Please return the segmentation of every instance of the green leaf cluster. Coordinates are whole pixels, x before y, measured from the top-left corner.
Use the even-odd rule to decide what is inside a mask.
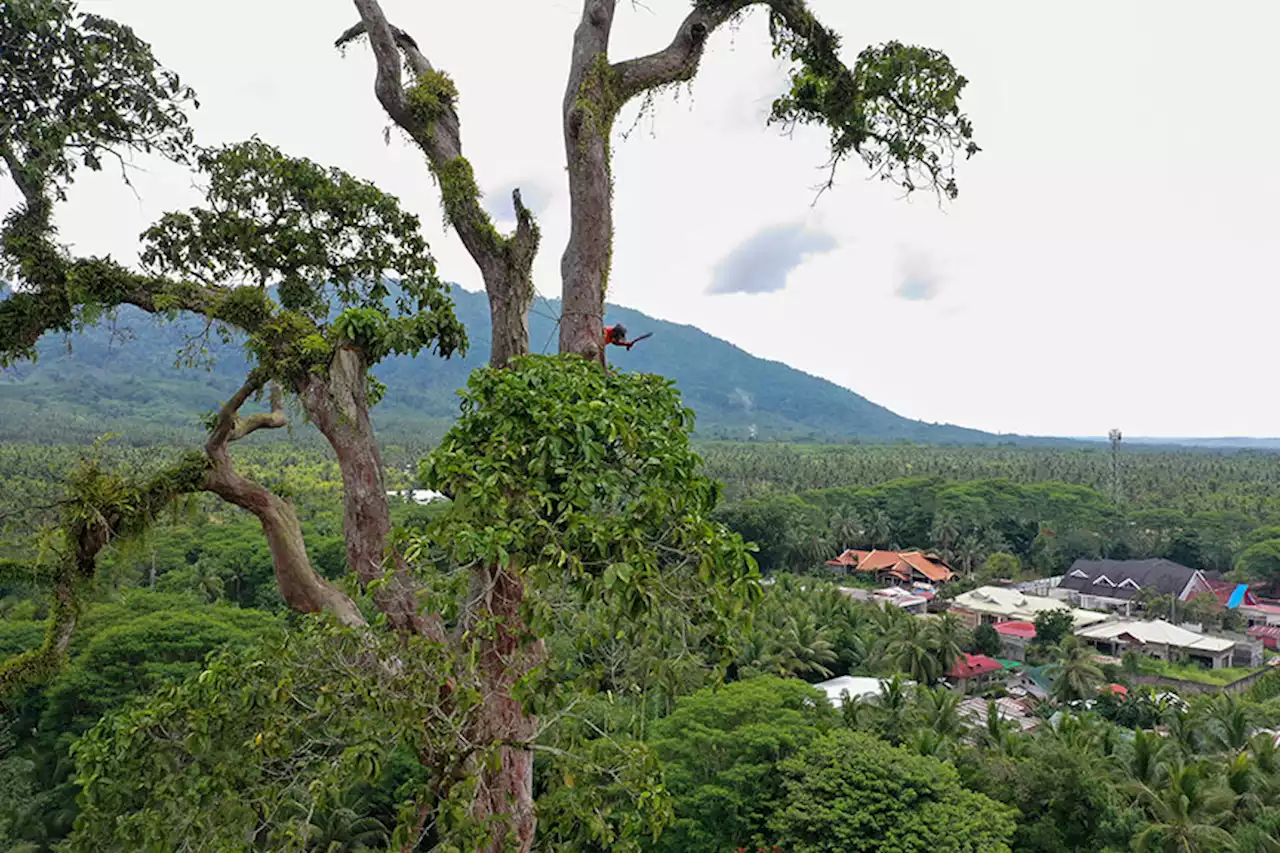
[[[476,370],[462,396],[461,417],[436,450],[422,463],[423,484],[453,498],[434,537],[448,545],[457,564],[514,564],[538,581],[568,582],[584,600],[603,600],[630,618],[655,609],[669,585],[694,584],[688,607],[725,627],[757,593],[755,563],[742,539],[708,517],[720,493],[717,484],[703,475],[689,439],[693,419],[670,382],[656,376],[610,373],[575,356],[518,358],[509,369]]]

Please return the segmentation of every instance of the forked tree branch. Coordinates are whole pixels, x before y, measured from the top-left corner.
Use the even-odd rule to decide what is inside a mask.
[[[694,8],[680,24],[671,42],[666,48],[645,56],[612,64],[612,70],[623,102],[645,92],[664,85],[691,80],[696,74],[707,43],[712,33],[752,6],[763,5],[784,22],[787,28],[796,33],[810,33],[822,30],[808,10],[805,0],[698,0]]]
[[[420,85],[431,75],[443,76],[428,60],[413,37],[390,23],[377,0],[353,0],[362,20],[343,33],[335,42],[335,46],[343,47],[364,36],[368,37],[376,62],[375,94],[392,120],[413,139],[426,155],[442,191],[446,215],[470,254],[483,271],[501,264],[503,254],[508,247],[531,259],[538,247],[538,232],[527,209],[518,218],[517,231],[509,237],[502,237],[494,228],[490,217],[480,203],[480,194],[471,165],[464,159],[459,119],[453,97],[440,98],[429,113],[414,109],[403,76],[405,64],[416,79],[412,85]]]
[[[270,408],[269,412],[255,414],[242,418],[236,416],[228,441],[233,442],[240,440],[260,429],[278,429],[287,426],[287,419],[283,408],[282,393],[278,384],[272,383],[269,390]]]

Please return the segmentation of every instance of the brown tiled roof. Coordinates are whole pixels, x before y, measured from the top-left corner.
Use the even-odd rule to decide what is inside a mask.
[[[916,550],[903,552],[875,549],[868,551],[851,549],[844,552],[833,560],[828,560],[826,564],[832,566],[854,567],[858,572],[876,572],[888,570],[890,574],[904,581],[911,581],[913,572],[918,572],[933,581],[944,581],[953,579],[954,574],[944,561],[936,555],[923,553]]]
[[[877,571],[894,567],[900,560],[899,552],[880,550],[872,550],[859,560],[857,568],[861,571]]]
[[[953,576],[953,572],[940,560],[925,555],[919,552],[904,552],[900,554],[901,560],[933,581],[943,581],[950,580]]]
[[[827,561],[826,565],[837,566],[856,566],[861,559],[870,552],[851,549],[845,551],[835,559]]]

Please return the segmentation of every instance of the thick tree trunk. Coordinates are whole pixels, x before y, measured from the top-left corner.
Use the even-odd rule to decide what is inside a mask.
[[[570,191],[571,232],[561,263],[562,285],[562,313],[559,342],[560,353],[573,353],[604,363],[603,322],[605,294],[611,263],[613,234],[612,189],[609,142],[618,104],[607,50],[617,0],[586,0],[582,19],[575,34],[570,73],[563,103],[563,126]]]
[[[500,761],[496,767],[485,764],[473,768],[481,779],[472,814],[478,819],[499,818],[485,853],[505,853],[507,836],[514,836],[518,853],[531,851],[536,828],[533,793],[533,750],[516,744],[531,743],[537,731],[537,719],[525,713],[520,702],[512,696],[513,685],[543,659],[543,641],[529,642],[521,611],[525,589],[516,567],[489,566],[474,573],[467,622],[469,629],[479,634],[479,664],[484,694],[483,703],[475,723],[474,740],[482,744],[500,743]]]
[[[336,452],[343,481],[344,513],[343,528],[349,567],[365,585],[384,576],[384,566],[389,560],[395,571],[388,584],[374,595],[375,602],[394,630],[418,633],[428,633],[428,621],[420,614],[414,585],[399,554],[388,554],[391,521],[382,462],[368,407],[367,361],[356,348],[339,347],[331,363],[327,378],[310,375],[298,392],[310,418]]]
[[[485,272],[484,279],[490,307],[492,341],[489,365],[499,367],[505,366],[513,358],[528,354],[530,350],[528,315],[532,305],[534,289],[530,270],[516,269],[511,263],[504,263],[496,270]]]

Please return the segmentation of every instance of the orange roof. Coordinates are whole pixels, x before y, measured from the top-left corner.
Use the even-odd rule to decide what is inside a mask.
[[[904,552],[900,554],[901,560],[933,581],[944,581],[951,580],[954,575],[952,571],[936,557],[930,557],[918,552]]]
[[[875,571],[892,568],[899,562],[900,556],[898,552],[879,550],[872,550],[860,558],[857,566],[860,571]]]
[[[835,559],[827,561],[826,565],[837,566],[856,566],[861,559],[870,552],[851,549],[845,551]]]
[[[890,574],[904,581],[911,581],[913,572],[917,572],[934,582],[951,580],[955,575],[942,559],[932,554],[925,554],[917,550],[903,552],[875,549],[868,551],[849,549],[834,559],[826,561],[826,565],[852,567],[861,572],[876,572],[888,570]]]

